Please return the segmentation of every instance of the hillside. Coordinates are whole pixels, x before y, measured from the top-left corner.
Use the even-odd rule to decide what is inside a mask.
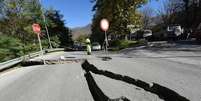
[[[72,36],[73,40],[77,39],[80,35],[90,35],[91,33],[91,24],[88,24],[88,25],[81,27],[73,28],[72,31]]]

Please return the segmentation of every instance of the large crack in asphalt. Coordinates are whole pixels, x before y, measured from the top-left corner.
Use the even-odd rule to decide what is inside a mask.
[[[123,96],[119,98],[113,99],[112,99],[105,95],[101,89],[100,89],[96,83],[96,82],[90,72],[86,72],[85,75],[86,81],[87,79],[88,86],[94,100],[95,101],[131,101],[129,99]]]
[[[116,99],[111,99],[103,93],[101,89],[99,88],[90,72],[92,72],[92,73],[108,77],[112,79],[117,80],[133,85],[141,88],[148,92],[158,95],[159,98],[164,100],[167,101],[190,101],[190,100],[181,95],[174,91],[166,87],[160,85],[156,83],[149,84],[149,83],[144,82],[144,81],[132,78],[131,77],[118,74],[105,70],[100,70],[92,64],[90,64],[86,59],[82,65],[83,70],[85,70],[85,77],[87,81],[90,91],[94,99],[94,101],[126,101],[130,101],[129,99],[125,97],[121,97]]]

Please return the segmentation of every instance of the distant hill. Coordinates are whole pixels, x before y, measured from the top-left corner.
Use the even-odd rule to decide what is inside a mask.
[[[73,28],[72,31],[72,36],[73,40],[77,39],[80,35],[91,35],[91,24],[88,24],[88,25],[81,27]]]

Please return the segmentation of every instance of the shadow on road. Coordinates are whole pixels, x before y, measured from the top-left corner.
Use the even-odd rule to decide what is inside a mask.
[[[183,45],[200,45],[201,43],[201,42],[197,41],[193,40],[195,41],[191,40],[181,40],[179,41],[175,41],[175,43]],[[171,43],[170,41],[169,43]]]
[[[166,101],[191,101],[186,98],[180,95],[174,91],[170,89],[155,83],[154,83],[151,85],[143,81],[131,78],[131,77],[113,73],[109,71],[104,70],[100,70],[93,65],[91,64],[86,60],[82,65],[82,67],[86,72],[85,76],[88,83],[89,88],[93,96],[95,101],[109,101],[106,99],[109,99],[101,90],[97,85],[95,81],[91,75],[90,72],[94,73],[95,74],[101,75],[117,80],[130,84],[131,84],[144,89],[145,91],[150,92],[159,96],[159,98],[160,98]],[[112,101],[119,101],[117,100],[109,100]],[[125,101],[130,101],[128,100],[122,100]]]
[[[106,57],[108,56],[103,57],[99,56],[96,58],[100,58],[104,61],[108,61],[112,59],[111,57]]]
[[[136,56],[129,56],[126,58],[152,58],[150,59],[156,58],[154,59],[161,58],[201,58],[201,56],[157,56],[159,57],[153,56],[138,56],[134,55]]]

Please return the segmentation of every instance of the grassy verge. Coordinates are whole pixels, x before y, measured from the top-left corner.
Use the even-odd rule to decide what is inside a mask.
[[[146,45],[146,41],[144,40],[133,41],[127,40],[113,40],[115,41],[111,41],[110,44],[110,49],[108,50],[113,51],[118,51],[126,48],[135,47],[143,45]]]

